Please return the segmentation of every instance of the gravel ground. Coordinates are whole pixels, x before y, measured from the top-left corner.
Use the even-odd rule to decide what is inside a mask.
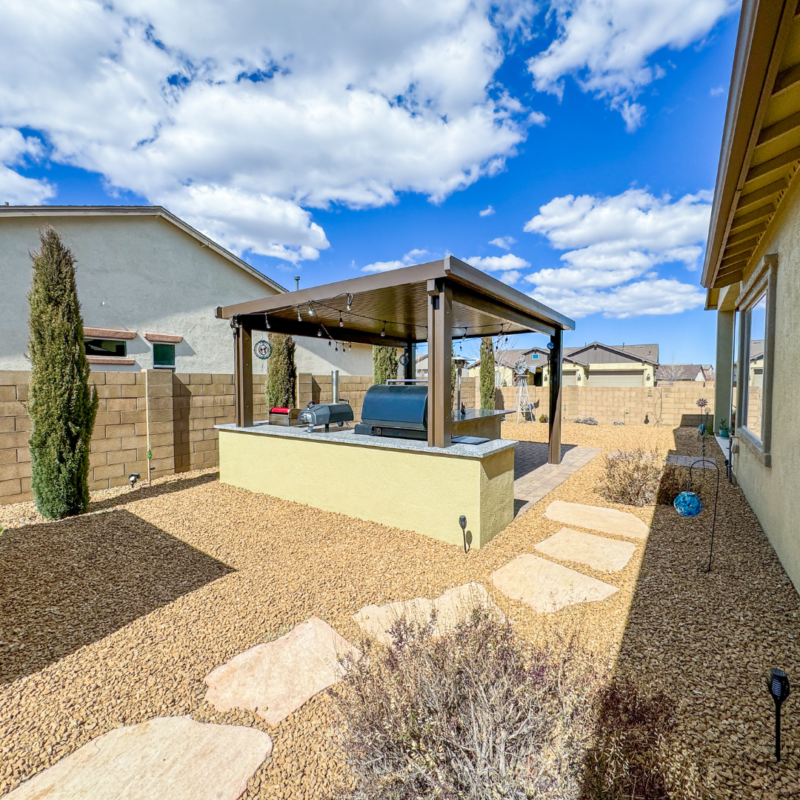
[[[718,798],[800,797],[800,729],[791,698],[784,711],[784,762],[776,767],[770,759],[772,706],[764,685],[771,665],[800,676],[800,601],[739,490],[721,482],[714,571],[708,576],[697,571],[707,553],[709,516],[684,521],[669,507],[630,508],[606,502],[597,492],[604,461],[599,456],[515,521],[487,547],[471,553],[413,534],[220,485],[214,472],[184,473],[144,487],[97,493],[88,516],[51,523],[41,521],[30,503],[0,509],[0,613],[0,795],[107,730],[162,715],[188,714],[201,721],[251,725],[272,734],[275,754],[251,779],[245,798],[320,798],[343,778],[332,737],[328,697],[318,696],[273,731],[249,711],[217,712],[205,702],[204,675],[252,645],[277,637],[316,613],[353,642],[360,634],[351,616],[365,605],[439,594],[469,580],[483,583],[523,635],[534,641],[558,632],[574,632],[613,669],[667,690],[678,702],[686,744],[715,778]],[[570,607],[554,615],[541,615],[493,590],[489,573],[563,527],[541,515],[553,499],[629,510],[654,527],[625,570],[607,576],[577,564],[575,568],[621,589],[605,602]],[[567,425],[563,442],[614,450],[643,446],[699,454],[696,430]],[[547,425],[505,425],[504,437],[545,441]]]

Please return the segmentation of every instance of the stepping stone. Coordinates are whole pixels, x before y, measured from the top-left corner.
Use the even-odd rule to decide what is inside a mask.
[[[491,574],[493,582],[498,589],[509,597],[527,603],[540,613],[554,612],[575,603],[602,601],[619,590],[615,587],[566,567],[530,554],[522,554]]]
[[[605,537],[573,530],[565,527],[550,537],[535,545],[535,549],[553,558],[585,564],[600,572],[615,572],[621,570],[628,564],[636,549],[636,544],[609,539]]]
[[[553,520],[567,524],[617,535],[640,539],[647,538],[649,530],[646,524],[632,514],[617,510],[561,501],[555,501],[546,508],[545,516]]]
[[[708,456],[704,462],[700,457],[689,456],[676,454],[668,454],[666,460],[666,465],[671,466],[675,466],[698,469],[714,469],[715,459]]]
[[[250,727],[199,723],[188,717],[167,717],[113,730],[95,739],[26,782],[6,796],[6,800],[150,800],[160,797],[175,800],[237,800],[246,790],[247,782],[272,751],[272,741],[268,734]]]
[[[405,601],[399,601],[382,606],[372,605],[365,606],[353,617],[364,632],[385,644],[391,644],[390,630],[397,620],[404,618],[410,622],[424,624],[430,621],[432,614],[436,613],[436,623],[433,629],[433,636],[443,636],[450,632],[460,623],[467,620],[475,608],[484,608],[501,622],[505,621],[504,615],[491,598],[485,587],[477,583],[470,583],[447,590],[436,600],[421,598]]]
[[[272,642],[257,645],[238,655],[206,676],[205,681],[209,688],[205,699],[221,712],[234,708],[245,708],[255,712],[270,725],[274,727],[314,696],[340,680],[344,672],[340,660],[347,656],[358,659],[362,654],[320,618],[313,617],[308,621],[297,626],[288,634]]]

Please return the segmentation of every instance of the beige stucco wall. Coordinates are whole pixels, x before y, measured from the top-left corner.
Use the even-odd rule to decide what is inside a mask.
[[[50,223],[60,234],[77,259],[77,282],[85,326],[137,331],[137,338],[128,342],[128,355],[137,362],[130,370],[152,368],[152,346],[141,336],[145,331],[183,335],[184,341],[176,346],[176,372],[230,373],[233,369],[231,332],[227,321],[214,319],[215,307],[273,295],[275,290],[167,221],[155,216],[40,217],[0,217],[0,370],[27,370],[31,366],[25,357],[28,309],[27,298],[31,280],[30,253],[38,249],[38,229]],[[322,340],[298,339],[297,360],[298,371],[323,373],[337,368],[344,374],[364,374],[372,371],[371,347],[359,345],[338,354]],[[255,371],[264,372],[268,363],[253,359]],[[125,368],[113,365],[114,372]]]
[[[409,531],[413,531],[456,545],[463,544],[459,516],[465,514],[474,549],[484,545],[513,520],[514,450],[510,448],[483,459],[454,457],[438,454],[290,438],[221,429],[219,433],[220,477],[223,482],[253,491]]]
[[[751,263],[757,264],[765,254],[778,253],[775,325],[775,348],[772,405],[772,424],[771,467],[766,467],[746,442],[742,441],[735,465],[737,478],[760,522],[796,588],[800,589],[800,529],[797,524],[797,498],[800,494],[800,417],[796,393],[797,377],[800,373],[800,183],[796,178],[771,227],[767,232]]]

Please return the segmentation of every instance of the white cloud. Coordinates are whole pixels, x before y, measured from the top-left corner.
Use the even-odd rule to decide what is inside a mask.
[[[14,205],[35,205],[40,204],[54,195],[55,189],[47,181],[27,178],[10,167],[24,165],[39,158],[42,153],[42,144],[36,137],[25,137],[16,129],[0,127],[0,204],[7,203]]]
[[[399,260],[380,262],[375,262],[364,267],[360,271],[369,273],[384,272],[405,267],[419,263],[424,263],[423,259],[430,255],[429,251],[422,249],[412,249]]]
[[[357,209],[396,203],[398,192],[418,192],[435,202],[501,169],[527,133],[526,108],[506,93],[498,98],[494,80],[510,38],[524,36],[534,10],[532,3],[513,0],[408,0],[345,0],[344,4],[320,4],[310,0],[278,5],[245,0],[197,0],[189,15],[180,0],[122,0],[103,4],[86,0],[6,0],[0,7],[0,126],[41,131],[47,138],[52,160],[100,173],[110,187],[132,190],[153,202],[167,203],[228,246],[295,260],[315,257],[328,244],[323,230],[313,223],[308,210],[340,204]]]
[[[671,315],[702,306],[706,296],[700,287],[671,279],[659,279],[634,282],[606,291],[594,289],[544,287],[530,293],[532,297],[558,310],[572,318],[581,318],[590,314],[602,312],[604,317],[621,319],[645,315]]]
[[[510,236],[506,236],[504,237],[499,237],[489,241],[489,243],[498,247],[506,250],[510,250],[511,245],[515,244],[516,240]]]
[[[492,205],[488,205],[487,207],[479,212],[479,216],[484,217],[489,216],[495,214],[495,210]]]
[[[502,272],[502,274],[498,276],[499,280],[509,285],[516,285],[523,274],[516,270],[511,270]]]
[[[726,94],[726,87],[721,86],[711,88],[709,93],[711,97],[715,97],[720,96]]]
[[[527,62],[537,90],[562,96],[565,76],[573,75],[581,90],[609,100],[611,107],[620,111],[630,133],[643,122],[645,108],[633,101],[644,87],[665,74],[664,68],[650,62],[651,56],[664,48],[679,50],[705,37],[720,19],[738,8],[741,0],[671,0],[667,3],[648,0],[551,0],[551,8],[557,24],[558,35],[548,48]]]
[[[575,317],[600,311],[609,316],[674,313],[697,306],[699,287],[673,280],[659,279],[654,267],[661,264],[680,263],[690,270],[696,269],[708,229],[711,193],[703,191],[673,201],[669,196],[657,197],[642,189],[631,189],[614,197],[568,196],[556,198],[540,208],[540,212],[525,225],[525,231],[543,234],[553,247],[564,252],[560,257],[565,267],[543,269],[525,276],[525,280],[537,286],[533,296]],[[658,299],[651,304],[650,295]],[[668,289],[673,293],[665,299]]]
[[[531,111],[529,114],[527,119],[529,124],[535,125],[540,127],[544,127],[549,120],[549,119],[544,113],[536,111]]]
[[[510,253],[502,256],[474,257],[464,259],[467,263],[475,267],[488,272],[514,270],[518,270],[530,266],[529,262],[513,254]]]

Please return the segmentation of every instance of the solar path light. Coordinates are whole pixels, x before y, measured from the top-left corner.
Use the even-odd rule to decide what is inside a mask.
[[[781,708],[783,703],[788,697],[791,691],[788,675],[783,671],[776,668],[772,668],[767,683],[768,690],[775,703],[775,747],[776,761],[780,762],[781,758],[780,752],[781,748],[780,732]]]

